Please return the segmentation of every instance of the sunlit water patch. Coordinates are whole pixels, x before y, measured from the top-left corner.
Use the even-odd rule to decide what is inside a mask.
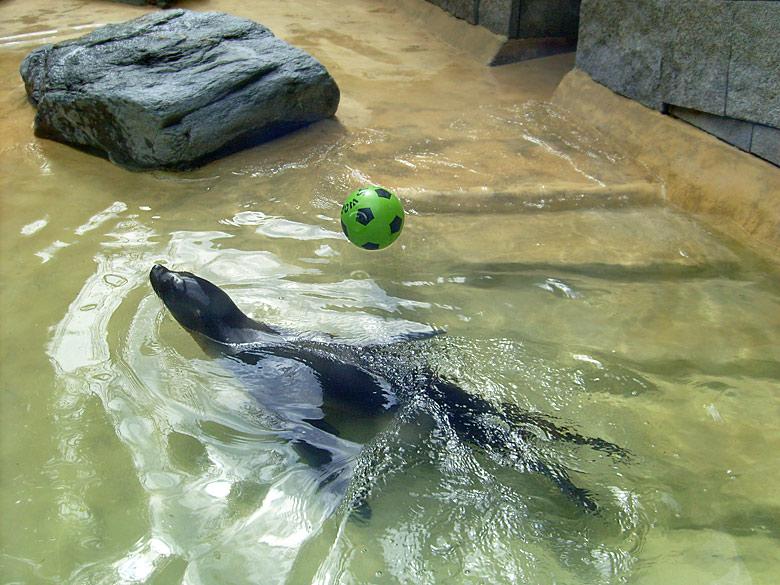
[[[259,583],[660,584],[774,583],[778,574],[780,487],[780,283],[777,262],[761,259],[747,242],[722,237],[694,219],[663,207],[663,185],[647,170],[592,129],[544,101],[573,60],[570,56],[491,69],[466,61],[392,6],[369,1],[294,3],[203,0],[196,6],[250,16],[323,60],[343,90],[338,117],[187,173],[130,173],[71,148],[31,136],[32,115],[17,69],[28,48],[154,9],[107,2],[7,0],[1,5],[0,180],[2,187],[2,462],[0,574],[10,583],[254,584]],[[425,364],[471,393],[628,450],[625,458],[545,436],[545,424],[527,425],[535,455],[561,467],[599,503],[599,514],[585,514],[543,474],[528,472],[521,457],[499,457],[462,441],[434,410],[411,410],[366,431],[365,446],[334,437],[341,459],[339,480],[326,486],[292,447],[283,416],[290,395],[315,389],[306,371],[290,370],[294,383],[274,394],[260,373],[209,359],[163,308],[147,282],[154,262],[197,273],[224,287],[244,311],[300,340],[338,340],[360,346],[398,341],[404,334],[442,328],[448,335],[394,347],[376,356],[375,368]],[[337,214],[346,194],[366,183],[380,183],[404,197],[408,219],[398,243],[374,255],[353,247],[342,236]],[[371,519],[354,518],[350,503],[367,493]]]
[[[36,244],[28,252],[33,260],[42,243],[60,238],[70,244],[39,266],[57,266],[67,254],[90,254],[95,266],[53,328],[47,351],[55,371],[50,409],[60,462],[52,467],[58,507],[56,529],[74,538],[72,562],[56,581],[75,583],[277,583],[553,583],[661,583],[666,564],[690,568],[696,575],[761,574],[761,566],[735,550],[774,551],[777,542],[774,496],[762,487],[775,474],[770,457],[780,442],[777,421],[777,284],[772,273],[756,273],[749,253],[727,247],[687,219],[660,209],[540,214],[415,214],[398,244],[374,256],[351,246],[338,231],[337,210],[313,209],[290,197],[258,204],[228,196],[217,204],[198,187],[190,199],[191,230],[171,203],[104,202],[64,222],[56,216],[24,223],[19,236]],[[396,350],[393,360],[426,364],[473,393],[625,448],[631,456],[619,459],[567,441],[550,441],[540,426],[534,454],[561,467],[599,503],[599,514],[589,514],[566,498],[546,476],[524,469],[522,457],[498,459],[463,441],[442,420],[423,414],[395,419],[362,445],[341,441],[341,479],[326,487],[292,447],[276,402],[257,400],[258,377],[239,375],[207,356],[167,313],[148,285],[148,270],[156,262],[197,273],[223,286],[247,313],[300,339],[337,339],[357,345],[395,342],[405,334],[444,327],[449,334]],[[126,452],[94,456],[85,421],[102,413]],[[105,502],[90,493],[117,466],[128,493],[111,492]],[[356,521],[348,506],[356,494],[368,494],[372,514],[369,522]],[[126,506],[134,518],[125,532],[117,528],[117,506]],[[711,557],[731,559],[712,567]]]
[[[319,270],[287,264],[271,253],[230,249],[231,234],[223,232],[175,232],[163,252],[151,243],[154,235],[132,221],[122,220],[109,234],[137,242],[135,255],[115,254],[110,240],[96,259],[98,265],[54,331],[48,352],[58,370],[58,409],[97,394],[122,443],[128,448],[147,501],[148,533],[126,551],[83,566],[71,575],[70,582],[121,583],[149,582],[172,571],[188,583],[219,582],[219,575],[229,574],[232,583],[282,583],[304,578],[332,584],[346,577],[357,582],[440,582],[444,576],[475,583],[486,580],[521,583],[551,572],[594,582],[617,579],[630,569],[649,522],[638,494],[621,476],[629,462],[616,463],[603,456],[582,458],[583,450],[563,443],[545,448],[545,455],[573,471],[599,499],[603,512],[590,517],[560,495],[547,479],[523,472],[522,465],[496,462],[460,442],[452,430],[422,419],[396,421],[365,447],[344,444],[348,473],[338,489],[322,489],[313,470],[301,462],[281,435],[279,418],[253,399],[245,381],[234,377],[217,361],[209,360],[163,309],[147,283],[148,268],[157,260],[171,261],[220,283],[252,315],[316,339],[318,331],[359,344],[394,340],[406,333],[428,329],[426,324],[395,317],[400,307],[428,314],[429,304],[388,294],[371,278],[318,282],[303,278]],[[408,350],[408,362],[428,361],[473,391],[496,400],[508,399],[533,364],[555,372],[555,367],[510,340],[468,341],[436,339]],[[373,512],[369,525],[354,521],[341,502],[346,494],[368,490]],[[77,428],[61,429],[60,440],[66,444],[76,439]],[[566,392],[541,403],[545,406],[569,399]],[[555,386],[577,382],[563,371]],[[279,218],[272,231],[288,229],[290,222]]]

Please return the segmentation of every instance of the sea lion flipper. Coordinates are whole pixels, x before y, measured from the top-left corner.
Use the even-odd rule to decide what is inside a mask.
[[[454,383],[444,379],[434,377],[428,387],[429,396],[440,408],[452,429],[468,442],[500,457],[507,454],[519,445],[510,439],[512,432],[516,431],[521,442],[530,444],[537,435],[524,427],[537,426],[553,438],[586,444],[594,448],[602,447],[602,441],[580,436],[531,413],[524,412],[515,406],[503,404],[501,409],[497,409],[491,402],[464,390]],[[513,452],[526,470],[543,475],[550,479],[569,500],[590,512],[597,512],[598,505],[589,492],[573,483],[565,469],[556,463],[542,461],[532,450],[523,449]]]
[[[548,477],[571,502],[584,508],[587,512],[594,513],[598,512],[599,508],[597,503],[593,498],[592,494],[585,489],[579,487],[573,483],[568,474],[563,468],[553,464],[548,464],[538,460],[534,459],[525,461],[528,470],[535,472]]]
[[[332,453],[327,450],[309,443],[301,438],[291,441],[292,446],[303,462],[316,469],[323,468],[332,462],[333,458]]]
[[[442,329],[432,329],[427,331],[411,331],[395,335],[391,339],[389,343],[391,345],[415,341],[420,341],[430,339],[437,336],[446,334],[446,331]]]
[[[305,419],[304,421],[321,430],[338,437],[340,433],[336,427],[328,422],[323,418],[318,419]]]
[[[550,439],[565,441],[578,445],[586,445],[595,450],[608,453],[609,455],[618,456],[626,459],[630,458],[630,452],[621,446],[597,437],[587,437],[576,432],[565,426],[558,426],[543,415],[522,410],[515,405],[503,402],[500,406],[502,411],[510,422],[517,428],[523,436],[530,436],[532,432],[523,429],[527,427],[536,427]]]

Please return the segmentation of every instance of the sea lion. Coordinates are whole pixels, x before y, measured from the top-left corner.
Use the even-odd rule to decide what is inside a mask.
[[[574,484],[565,469],[536,455],[533,445],[546,440],[564,440],[616,455],[627,455],[623,449],[602,439],[586,437],[554,424],[539,414],[525,412],[515,405],[494,403],[464,390],[427,367],[410,363],[392,352],[393,345],[356,346],[336,341],[314,341],[288,335],[280,329],[255,321],[243,313],[223,290],[212,283],[189,272],[175,272],[157,263],[150,271],[151,286],[173,316],[209,355],[227,357],[230,361],[241,366],[239,377],[245,378],[251,393],[252,378],[262,377],[267,388],[269,380],[274,391],[255,398],[289,423],[287,435],[304,461],[316,468],[329,469],[339,451],[333,441],[334,436],[363,445],[370,439],[378,421],[391,417],[403,406],[415,405],[443,422],[467,443],[478,447],[502,462],[512,460],[523,469],[544,474],[571,500],[591,512],[598,507],[590,493]],[[402,343],[443,333],[433,330],[426,334],[410,334]]]

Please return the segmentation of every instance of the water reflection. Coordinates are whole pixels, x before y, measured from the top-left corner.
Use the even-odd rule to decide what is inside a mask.
[[[530,575],[541,551],[553,566],[572,555],[572,545],[582,553],[564,562],[580,565],[591,554],[581,512],[564,508],[543,480],[497,466],[434,426],[403,420],[371,444],[364,456],[351,455],[357,467],[350,490],[370,489],[376,522],[369,531],[350,523],[346,512],[333,515],[344,493],[318,489],[318,479],[277,436],[278,425],[271,413],[262,411],[244,386],[202,355],[148,291],[145,268],[159,258],[174,258],[222,283],[229,283],[238,302],[255,306],[256,317],[280,316],[292,326],[305,321],[311,328],[359,341],[421,328],[421,324],[392,317],[397,307],[426,308],[413,301],[390,296],[371,279],[325,283],[300,281],[311,270],[284,263],[272,253],[241,251],[223,246],[230,234],[219,232],[175,232],[162,255],[149,244],[148,231],[121,216],[107,232],[113,239],[148,242],[134,256],[112,252],[115,243],[109,240],[94,272],[55,331],[48,351],[60,371],[61,394],[78,395],[84,380],[101,400],[122,442],[130,449],[140,482],[148,498],[149,533],[122,557],[79,570],[73,581],[134,582],[147,580],[182,559],[185,579],[203,580],[242,561],[236,582],[283,582],[304,570],[297,560],[303,545],[342,551],[358,533],[369,558],[384,558],[385,571],[407,567],[395,577],[408,579],[415,566],[409,555],[429,565],[428,551],[465,547],[464,536],[479,546],[461,559],[441,557],[442,572],[488,576],[496,557],[486,565],[481,559],[500,542],[513,541],[507,552],[519,574]],[[523,363],[523,347],[502,339],[497,347],[451,340],[437,350],[449,358],[438,365],[489,397],[501,398],[502,377],[494,358],[485,377],[469,378],[470,362],[500,355],[510,370]],[[621,532],[637,532],[636,506],[626,486],[611,505],[609,490],[603,490],[604,504],[620,511]],[[612,512],[591,522],[593,530],[602,531],[614,522]],[[575,450],[562,461],[584,472]],[[556,552],[550,550],[550,539],[563,538],[570,544]],[[608,557],[629,554],[620,538]],[[460,545],[441,543],[456,536]],[[371,578],[356,568],[355,578]],[[326,556],[319,568],[335,562]],[[63,521],[77,521],[70,511]],[[279,217],[280,230],[289,222]],[[344,312],[351,305],[361,311]],[[335,536],[328,525],[338,526]]]
[[[711,443],[720,432],[734,439],[739,433],[712,429],[663,405],[699,403],[699,418],[721,426],[749,413],[741,383],[707,364],[742,359],[735,352],[769,358],[760,345],[729,350],[724,361],[718,343],[699,348],[695,384],[680,366],[662,367],[652,356],[668,356],[670,350],[655,346],[660,333],[654,320],[644,320],[646,339],[625,330],[635,348],[627,351],[608,339],[563,332],[566,344],[534,329],[533,315],[542,312],[560,328],[591,327],[614,310],[599,298],[606,294],[652,299],[654,308],[666,302],[664,279],[636,278],[637,272],[562,271],[536,266],[457,264],[431,280],[400,280],[421,268],[399,269],[393,262],[355,279],[351,245],[301,214],[295,219],[246,210],[211,223],[226,230],[159,232],[161,227],[147,227],[127,204],[113,204],[77,223],[73,236],[101,233],[95,268],[53,332],[48,352],[57,370],[57,431],[63,461],[82,462],[83,427],[67,413],[83,410],[89,395],[97,396],[131,459],[143,493],[135,508],[144,511],[146,531],[131,547],[106,554],[70,574],[70,582],[122,583],[151,582],[172,574],[184,582],[215,582],[228,573],[234,582],[334,582],[345,574],[360,582],[440,582],[444,578],[465,581],[525,582],[545,579],[550,573],[579,582],[618,582],[642,570],[636,567],[647,547],[661,547],[652,525],[700,515],[682,487],[670,488],[689,474],[687,466],[700,457],[696,439],[673,434],[703,433]],[[507,401],[578,424],[583,432],[622,444],[639,455],[621,466],[565,443],[548,447],[544,454],[576,473],[577,480],[598,496],[603,513],[589,518],[563,501],[544,478],[502,466],[423,419],[402,420],[351,456],[353,470],[346,497],[368,490],[374,515],[368,528],[350,521],[348,510],[339,508],[344,492],[318,489],[319,479],[278,436],[279,422],[255,402],[242,382],[206,358],[162,308],[145,281],[148,267],[158,261],[174,262],[227,286],[235,300],[256,318],[307,334],[320,332],[357,343],[369,343],[442,322],[456,335],[458,322],[468,321],[468,335],[437,338],[425,352],[406,355],[410,361],[426,360],[471,391],[498,402]],[[76,477],[59,479],[66,487],[58,504],[61,523],[82,534],[82,543],[101,543],[99,521],[83,489],[92,480],[81,463]],[[730,286],[748,292],[740,280],[671,273],[669,281],[679,292],[690,286],[702,292],[688,299],[686,311],[699,306],[716,313],[712,328],[728,327]],[[691,533],[697,550],[723,550],[734,544],[720,533],[710,545],[701,531]],[[662,439],[642,418],[679,421]],[[776,383],[746,365],[752,387],[770,390]],[[727,478],[745,474],[739,452],[732,449]],[[243,249],[247,228],[265,243],[266,250]],[[318,268],[304,262],[325,246],[333,251]],[[759,327],[760,315],[741,309],[742,326]],[[297,247],[298,262],[285,261],[290,241]],[[629,302],[624,310],[650,311],[640,303]],[[682,390],[691,387],[704,389],[701,397]],[[777,302],[758,295],[758,304]]]
[[[217,8],[259,19],[326,62],[345,93],[338,118],[187,174],[131,174],[93,157],[31,136],[32,113],[17,72],[28,45],[0,46],[2,230],[2,506],[2,573],[10,583],[638,583],[771,582],[777,572],[780,426],[780,288],[776,263],[760,260],[746,243],[721,237],[693,219],[663,207],[663,187],[651,174],[580,122],[542,101],[550,92],[549,71],[565,71],[572,59],[486,70],[459,58],[393,7],[355,0],[348,12],[331,2],[300,4],[197,1],[195,8]],[[544,478],[499,464],[423,418],[398,421],[353,457],[346,497],[369,490],[373,514],[368,526],[351,521],[337,492],[318,489],[317,477],[278,435],[279,421],[258,405],[244,385],[204,354],[167,315],[146,282],[155,261],[200,273],[225,287],[251,316],[312,338],[325,333],[356,344],[392,341],[405,332],[440,327],[450,332],[406,359],[425,360],[475,394],[523,408],[631,450],[632,461],[618,463],[577,446],[554,444],[545,452],[597,495],[604,512],[597,516],[579,514]],[[338,223],[339,204],[354,187],[377,182],[405,195],[409,217],[401,239],[386,251],[370,256],[343,240]],[[5,42],[38,44],[55,29],[58,40],[97,20],[122,20],[148,9],[110,3],[48,2],[37,5],[11,0],[0,7]]]

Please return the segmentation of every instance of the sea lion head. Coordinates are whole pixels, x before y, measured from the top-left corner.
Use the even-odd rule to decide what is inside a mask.
[[[150,273],[150,281],[155,292],[178,323],[192,334],[197,334],[222,343],[229,343],[246,341],[246,333],[259,330],[262,326],[249,318],[240,310],[225,292],[212,283],[189,272],[179,272],[170,270],[159,264],[155,264]]]

